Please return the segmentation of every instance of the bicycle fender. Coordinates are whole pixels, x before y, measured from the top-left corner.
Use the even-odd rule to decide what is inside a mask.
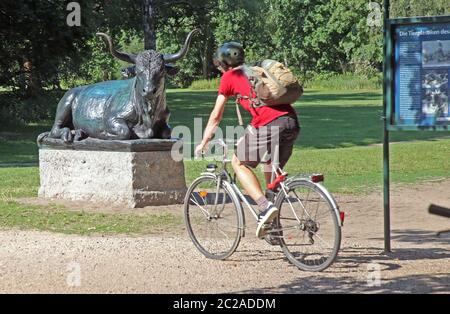
[[[339,207],[335,199],[331,193],[320,183],[316,183],[304,177],[299,175],[300,176],[296,176],[289,178],[286,182],[287,184],[292,181],[297,180],[301,180],[306,181],[314,185],[319,188],[319,190],[325,194],[330,201],[336,217],[340,226],[342,227],[343,226],[343,222],[341,218],[340,211]]]
[[[328,197],[331,202],[336,216],[340,226],[344,225],[341,219],[340,210],[338,205],[333,195],[320,183],[313,183],[312,181],[308,180],[306,180],[314,184]]]
[[[216,179],[217,179],[217,175],[213,173],[207,172],[203,172],[202,171],[201,176],[210,177]]]

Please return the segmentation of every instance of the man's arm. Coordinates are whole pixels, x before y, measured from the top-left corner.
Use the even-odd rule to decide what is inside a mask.
[[[194,154],[199,155],[206,148],[208,143],[213,136],[223,116],[225,105],[228,99],[226,96],[220,94],[217,98],[214,108],[211,113],[206,127],[204,133],[202,141],[197,147]]]

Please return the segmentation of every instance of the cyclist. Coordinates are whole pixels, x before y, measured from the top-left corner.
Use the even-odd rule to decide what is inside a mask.
[[[260,212],[256,232],[257,238],[263,238],[266,233],[262,227],[278,216],[278,209],[266,197],[255,174],[251,168],[255,168],[260,162],[265,153],[272,154],[278,146],[279,165],[282,169],[291,156],[294,143],[300,131],[296,112],[290,104],[279,105],[270,107],[269,106],[253,107],[249,99],[239,97],[239,104],[252,115],[252,119],[243,136],[237,143],[237,150],[232,159],[232,166],[240,183],[253,200],[257,203]],[[218,94],[214,107],[211,113],[201,142],[195,149],[196,157],[207,149],[208,143],[212,137],[222,118],[225,104],[230,97],[240,95],[252,98],[256,96],[241,68],[245,61],[245,54],[242,45],[236,42],[227,42],[217,49],[214,59],[214,63],[222,73]],[[267,182],[271,179],[270,159],[263,171]]]

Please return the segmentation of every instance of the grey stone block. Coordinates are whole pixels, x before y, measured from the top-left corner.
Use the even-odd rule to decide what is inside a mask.
[[[149,142],[141,144],[148,147],[139,146],[135,151],[106,151],[104,142],[101,151],[77,149],[73,147],[61,149],[57,147],[45,146],[39,150],[40,185],[39,193],[40,197],[76,200],[106,202],[116,205],[121,205],[134,208],[155,205],[182,204],[186,191],[185,178],[183,161],[176,161],[171,157],[170,144],[164,143],[162,150],[155,150]],[[128,147],[125,142],[122,147]]]

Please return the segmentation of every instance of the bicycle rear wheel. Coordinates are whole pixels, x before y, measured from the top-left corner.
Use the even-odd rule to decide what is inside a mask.
[[[240,242],[243,223],[243,217],[242,210],[238,204],[237,198],[230,185],[223,181],[218,188],[217,184],[218,180],[211,176],[203,176],[196,179],[191,185],[187,192],[184,203],[184,213],[186,226],[190,237],[199,251],[208,258],[215,259],[224,259],[233,254]]]
[[[287,184],[288,197],[281,190],[277,196],[275,204],[279,210],[279,216],[275,223],[275,230],[272,232],[274,236],[279,238],[282,249],[289,261],[302,270],[311,271],[322,271],[331,265],[337,256],[340,247],[341,237],[341,229],[333,203],[327,194],[315,184],[307,180],[300,179],[292,181]]]

